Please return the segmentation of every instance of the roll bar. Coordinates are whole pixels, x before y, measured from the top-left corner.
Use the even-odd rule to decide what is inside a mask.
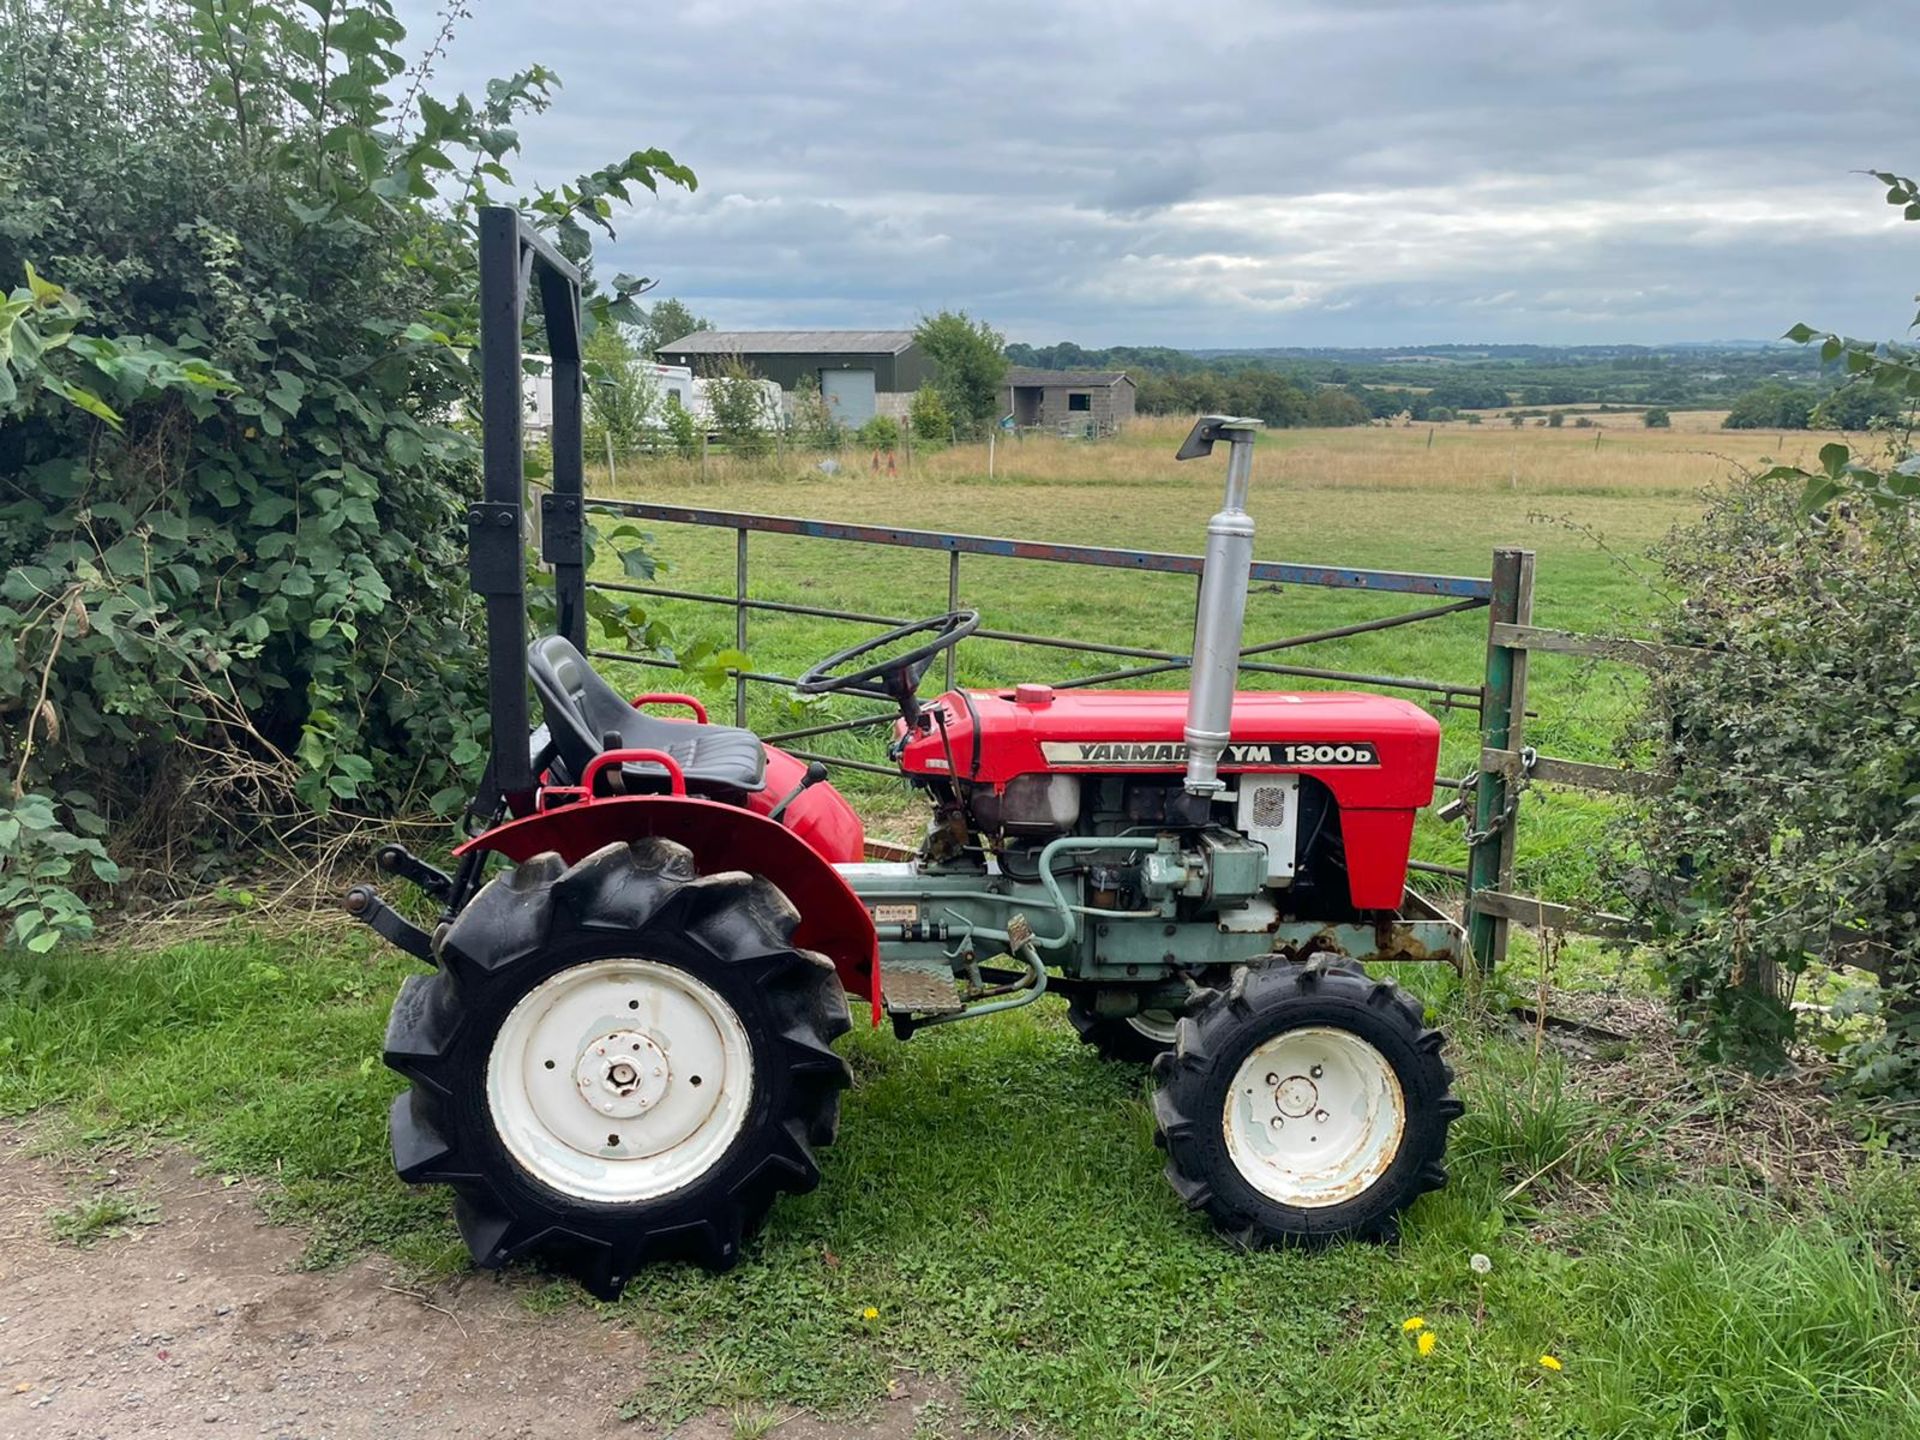
[[[541,560],[554,568],[557,597],[557,633],[585,649],[581,273],[511,207],[489,206],[479,212],[480,355],[482,371],[483,499],[467,510],[471,587],[485,600],[491,733],[490,784],[518,812],[536,787],[528,746],[529,721],[524,522],[522,339],[529,290],[537,283],[551,360],[553,401],[551,493],[542,495]]]

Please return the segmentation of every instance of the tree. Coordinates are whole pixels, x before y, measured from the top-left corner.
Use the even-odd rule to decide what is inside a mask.
[[[589,462],[608,453],[627,455],[639,448],[653,430],[659,403],[659,388],[648,371],[642,368],[630,327],[616,323],[599,326],[583,347],[588,372],[585,385],[585,451]]]
[[[1324,387],[1313,393],[1310,402],[1310,421],[1313,425],[1326,427],[1363,425],[1368,423],[1371,418],[1365,405],[1344,389]]]
[[[681,459],[691,459],[699,452],[700,432],[696,418],[682,404],[677,393],[669,392],[664,408],[664,425],[675,452]]]
[[[1671,428],[1672,423],[1670,412],[1661,408],[1649,408],[1643,414],[1643,425],[1647,428]]]
[[[1809,428],[1815,397],[1807,391],[1769,382],[1749,390],[1736,397],[1722,427],[1729,429],[1802,430]]]
[[[1549,428],[1560,428],[1564,426],[1565,417],[1562,411],[1554,410],[1547,416],[1546,423]]]
[[[723,362],[719,373],[707,381],[707,397],[714,432],[733,454],[746,458],[759,457],[770,449],[775,418],[768,413],[767,391],[761,378],[738,356],[729,356]]]
[[[680,299],[664,298],[646,309],[636,349],[644,358],[651,359],[673,342],[700,331],[712,330],[713,326],[707,318],[695,315]]]
[[[1289,377],[1270,370],[1246,370],[1227,381],[1222,399],[1232,413],[1257,417],[1271,428],[1291,428],[1311,423],[1311,405],[1308,395]]]
[[[823,394],[817,377],[809,372],[801,377],[793,392],[792,411],[792,426],[795,438],[799,443],[826,450],[838,450],[845,441],[845,427]]]
[[[922,318],[914,337],[938,369],[936,384],[944,407],[958,427],[970,435],[998,414],[1007,366],[1003,337],[983,321],[975,322],[963,311],[943,311],[930,318]]]
[[[1893,421],[1902,409],[1899,398],[1866,383],[1841,385],[1818,403],[1810,417],[1810,424],[1817,428],[1859,432]]]

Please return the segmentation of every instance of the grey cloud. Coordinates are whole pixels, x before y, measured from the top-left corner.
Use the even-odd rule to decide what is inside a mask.
[[[1911,165],[1920,112],[1910,81],[1901,0],[1623,0],[1619,3],[1376,3],[1372,0],[1058,0],[1046,6],[990,0],[938,7],[895,0],[700,0],[672,8],[491,1],[463,29],[438,83],[467,87],[538,58],[566,80],[555,110],[526,124],[525,172],[555,179],[640,145],[662,144],[701,175],[700,193],[647,203],[623,218],[605,264],[663,277],[664,287],[728,324],[894,324],[944,305],[966,306],[1022,339],[1190,344],[1391,343],[1448,339],[1657,340],[1774,334],[1800,317],[1873,334],[1903,325],[1916,253],[1858,167]],[[418,33],[430,19],[410,0],[401,9]]]

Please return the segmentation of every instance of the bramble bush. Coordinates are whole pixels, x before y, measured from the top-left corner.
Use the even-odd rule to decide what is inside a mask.
[[[399,53],[406,36],[386,0],[0,0],[0,275],[16,285],[0,311],[0,570],[0,941],[42,950],[89,928],[85,888],[119,875],[112,856],[170,884],[214,875],[236,844],[291,846],[336,835],[359,817],[457,808],[485,742],[460,515],[477,488],[476,443],[464,418],[477,394],[474,222],[478,206],[509,197],[575,257],[618,200],[693,176],[661,150],[640,150],[571,183],[519,196],[508,169],[522,118],[546,108],[555,78],[540,66],[489,84],[482,97],[435,98],[423,85],[446,28],[410,70]],[[591,304],[595,320],[636,319],[628,298],[645,283],[621,276]],[[602,626],[661,638],[642,612],[600,601]]]
[[[1817,469],[1784,466],[1734,479],[1710,497],[1703,518],[1669,537],[1661,561],[1682,602],[1666,618],[1662,640],[1701,649],[1697,663],[1672,665],[1653,676],[1643,735],[1661,751],[1677,787],[1644,813],[1637,837],[1655,872],[1678,878],[1648,899],[1664,962],[1711,1055],[1777,1064],[1797,1032],[1792,981],[1814,960],[1855,957],[1865,936],[1882,970],[1880,986],[1846,989],[1833,1008],[1841,1018],[1867,1013],[1865,1023],[1817,1029],[1810,1037],[1836,1054],[1852,1091],[1877,1102],[1876,1122],[1908,1142],[1920,1137],[1920,609],[1920,455],[1914,454],[1912,417],[1920,392],[1920,354],[1907,344],[1863,342],[1797,325],[1788,335],[1842,368],[1873,413],[1888,416],[1864,455],[1837,441],[1821,448]],[[1920,219],[1920,193],[1911,179],[1879,174],[1907,219]]]

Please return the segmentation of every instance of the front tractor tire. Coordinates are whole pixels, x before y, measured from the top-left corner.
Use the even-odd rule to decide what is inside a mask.
[[[390,1017],[384,1061],[412,1082],[391,1107],[393,1163],[404,1181],[450,1185],[458,1227],[477,1265],[493,1269],[537,1249],[599,1296],[613,1299],[643,1263],[683,1258],[716,1270],[731,1267],[778,1193],[810,1191],[820,1180],[813,1149],[832,1142],[849,1070],[830,1044],[851,1027],[844,992],[828,959],[791,945],[798,913],[769,881],[737,872],[699,876],[690,850],[655,837],[606,847],[571,866],[547,853],[494,878],[449,926],[439,944],[440,971],[405,980]]]
[[[1077,998],[1069,1001],[1068,1020],[1082,1043],[1091,1046],[1104,1058],[1118,1063],[1143,1066],[1150,1065],[1163,1053],[1173,1049],[1179,1016],[1171,1010],[1144,1010],[1128,1016],[1102,1016],[1088,1003]]]
[[[1444,1036],[1422,1024],[1422,1008],[1390,982],[1371,979],[1352,961],[1319,959],[1242,968],[1225,988],[1180,1021],[1174,1047],[1154,1062],[1156,1142],[1167,1152],[1166,1178],[1191,1209],[1204,1211],[1224,1234],[1250,1249],[1285,1243],[1320,1244],[1342,1237],[1382,1241],[1396,1238],[1399,1214],[1424,1192],[1445,1186],[1447,1129],[1464,1108],[1450,1093],[1451,1071],[1441,1058]]]

